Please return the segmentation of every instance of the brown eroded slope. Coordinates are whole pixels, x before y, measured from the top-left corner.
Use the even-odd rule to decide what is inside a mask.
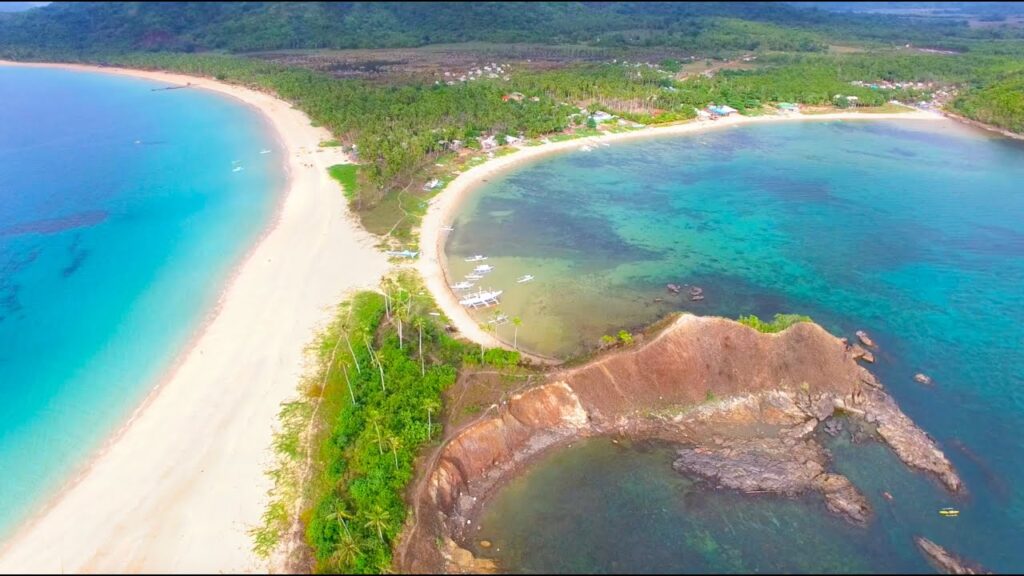
[[[585,365],[552,373],[542,385],[509,396],[476,420],[454,432],[430,460],[422,489],[413,495],[416,521],[403,537],[396,559],[401,570],[479,571],[490,569],[456,544],[487,494],[537,454],[580,437],[611,434],[664,439],[680,445],[675,469],[704,478],[718,487],[754,492],[800,493],[813,490],[822,494],[829,510],[856,524],[864,524],[872,513],[864,496],[843,476],[829,472],[829,458],[813,432],[839,411],[889,445],[910,466],[935,474],[952,492],[962,490],[960,479],[936,444],[904,415],[870,372],[858,364],[845,344],[815,324],[800,323],[779,334],[763,334],[728,319],[681,316],[659,335],[642,346],[606,354]]]

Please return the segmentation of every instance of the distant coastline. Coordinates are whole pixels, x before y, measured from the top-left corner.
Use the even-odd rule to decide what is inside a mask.
[[[648,127],[628,132],[621,132],[521,147],[514,153],[492,159],[468,170],[454,179],[432,201],[421,223],[419,270],[427,287],[440,307],[463,336],[477,344],[511,349],[510,344],[483,330],[464,307],[460,305],[450,286],[455,280],[448,277],[448,268],[444,250],[445,228],[451,225],[464,201],[483,180],[548,155],[577,150],[588,145],[619,142],[652,137],[675,136],[731,127],[759,124],[801,121],[894,120],[947,120],[941,113],[909,109],[899,113],[873,113],[841,112],[809,115],[799,114],[752,116],[733,115],[715,120],[694,121],[666,126]],[[533,360],[548,363],[558,363],[553,359],[533,355]]]
[[[115,571],[265,571],[252,552],[248,529],[259,523],[270,484],[264,476],[279,404],[293,396],[305,367],[304,348],[346,292],[375,286],[388,265],[371,238],[350,215],[342,192],[326,171],[328,166],[348,161],[339,148],[320,149],[318,143],[331,137],[325,129],[312,127],[306,115],[270,95],[209,79],[179,74],[70,64],[43,64],[0,61],[0,65],[38,67],[121,75],[209,90],[232,98],[260,112],[275,130],[287,162],[288,180],[274,218],[222,290],[218,304],[171,369],[155,385],[141,406],[76,476],[0,546],[0,572]],[[53,553],[54,541],[62,543],[60,556]]]

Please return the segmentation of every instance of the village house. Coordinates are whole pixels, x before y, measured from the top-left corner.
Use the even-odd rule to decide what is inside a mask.
[[[708,111],[714,118],[728,116],[739,111],[727,105],[718,105],[712,104],[707,107]]]
[[[480,142],[482,150],[487,151],[493,150],[499,146],[494,135],[490,135],[485,138],[483,137],[480,138]]]

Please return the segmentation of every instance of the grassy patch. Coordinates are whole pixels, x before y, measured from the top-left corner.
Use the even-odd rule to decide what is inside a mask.
[[[343,145],[339,140],[335,139],[331,139],[329,140],[322,141],[319,143],[319,147],[339,147]]]
[[[354,202],[358,196],[359,186],[358,180],[359,170],[359,166],[355,164],[341,164],[332,166],[328,169],[330,176],[336,180],[342,185],[345,196],[350,202]]]
[[[758,331],[764,333],[777,333],[782,331],[799,322],[814,322],[811,318],[807,316],[794,314],[776,314],[771,322],[766,322],[757,317],[756,315],[742,316],[737,321]]]

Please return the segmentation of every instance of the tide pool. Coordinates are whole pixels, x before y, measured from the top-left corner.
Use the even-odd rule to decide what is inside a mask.
[[[602,335],[645,325],[674,310],[734,318],[751,312],[767,319],[776,313],[806,313],[836,335],[849,336],[857,329],[867,330],[881,347],[871,368],[909,416],[938,440],[965,480],[970,495],[957,502],[926,476],[905,470],[885,448],[838,444],[836,466],[871,498],[877,516],[866,532],[892,534],[890,546],[856,545],[846,554],[849,570],[928,570],[913,548],[912,535],[920,534],[998,572],[1024,569],[1024,551],[1017,544],[1024,529],[1024,446],[1018,436],[1024,425],[1024,211],[1024,144],[946,122],[887,121],[825,122],[746,126],[679,137],[664,137],[554,156],[489,180],[467,202],[445,247],[455,281],[472,268],[464,257],[484,253],[496,270],[484,278],[483,286],[504,289],[501,313],[523,318],[517,339],[527,349],[566,357],[595,347]],[[828,533],[808,517],[792,526],[792,546],[778,563],[758,563],[739,541],[701,520],[689,528],[707,530],[721,546],[731,546],[747,569],[802,571],[820,566],[802,559],[798,546]],[[508,549],[507,568],[531,571],[548,568],[532,541],[578,538],[576,551],[613,547],[609,534],[549,532],[520,506],[521,525],[536,525],[537,537]],[[640,565],[646,572],[720,568],[669,555],[664,560]],[[825,514],[817,505],[798,502],[787,504],[806,516]],[[545,490],[568,497],[572,483],[544,482]],[[580,474],[599,473],[601,458],[582,459]],[[962,509],[958,519],[939,519],[937,509],[948,504]],[[692,302],[685,293],[688,286],[701,286],[705,300]],[[898,513],[890,515],[881,491],[894,494]],[[934,387],[912,381],[918,371],[932,376]],[[667,282],[684,286],[682,296],[666,292]],[[588,569],[616,571],[610,564],[589,564]],[[529,284],[514,282],[523,273],[537,277]],[[511,341],[512,327],[507,324],[498,333]],[[737,497],[736,506],[762,506]],[[495,515],[483,529],[498,531]],[[477,314],[482,322],[494,311]],[[722,501],[732,496],[704,495]]]
[[[0,281],[0,510],[0,538],[62,484],[129,416],[172,364],[211,312],[230,275],[269,224],[286,179],[283,155],[270,126],[259,113],[232,99],[198,89],[156,90],[166,84],[99,73],[0,66]]]

